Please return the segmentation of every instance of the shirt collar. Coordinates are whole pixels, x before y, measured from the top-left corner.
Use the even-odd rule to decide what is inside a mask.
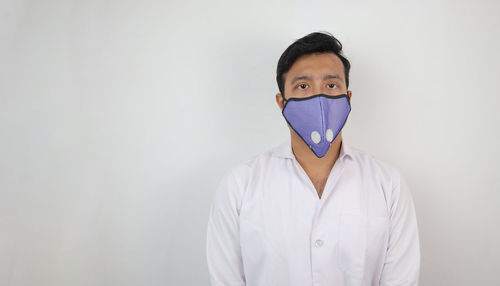
[[[284,158],[295,159],[295,155],[293,153],[291,145],[291,138],[292,137],[288,136],[286,141],[274,148],[273,152],[272,150],[272,155],[278,157]],[[339,159],[343,160],[345,156],[351,157],[352,159],[352,150],[348,144],[346,144],[346,142],[344,138],[343,137],[339,155]]]

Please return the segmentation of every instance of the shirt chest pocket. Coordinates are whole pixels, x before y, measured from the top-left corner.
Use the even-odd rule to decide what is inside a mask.
[[[339,237],[339,266],[344,275],[345,285],[361,285],[367,262],[373,260],[375,254],[385,252],[388,224],[389,220],[385,217],[369,217],[364,215],[354,214],[342,214],[340,218]]]

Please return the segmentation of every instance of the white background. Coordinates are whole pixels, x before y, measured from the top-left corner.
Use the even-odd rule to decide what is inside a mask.
[[[498,1],[264,1],[69,1],[57,0],[37,1],[1,0],[0,11],[0,285],[208,285],[205,252],[206,224],[209,207],[216,187],[224,172],[230,167],[284,141],[289,132],[275,102],[275,70],[279,56],[292,41],[314,31],[327,30],[339,38],[351,63],[352,112],[344,130],[344,138],[350,145],[366,151],[400,169],[410,185],[417,209],[422,251],[421,285],[499,285],[500,261],[500,187],[498,172],[500,137],[500,5]]]

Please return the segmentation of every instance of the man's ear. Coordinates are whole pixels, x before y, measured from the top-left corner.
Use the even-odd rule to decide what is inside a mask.
[[[352,93],[353,92],[349,90],[348,89],[347,94],[349,98],[350,101],[351,99]]]
[[[282,97],[281,93],[277,93],[276,96],[276,101],[280,109],[283,110],[284,105],[283,101],[283,97]]]

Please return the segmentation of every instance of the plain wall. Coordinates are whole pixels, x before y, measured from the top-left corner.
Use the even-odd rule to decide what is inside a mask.
[[[416,204],[422,251],[421,285],[499,285],[500,253],[500,187],[498,172],[500,137],[500,1],[294,1],[65,1],[59,0],[36,1],[2,0],[0,10],[0,285],[209,285],[205,254],[206,226],[209,208],[217,184],[228,168],[284,141],[289,132],[274,99],[277,91],[275,72],[278,57],[291,42],[311,32],[325,29],[339,38],[351,63],[352,111],[343,133],[345,141],[400,169],[410,186]]]

